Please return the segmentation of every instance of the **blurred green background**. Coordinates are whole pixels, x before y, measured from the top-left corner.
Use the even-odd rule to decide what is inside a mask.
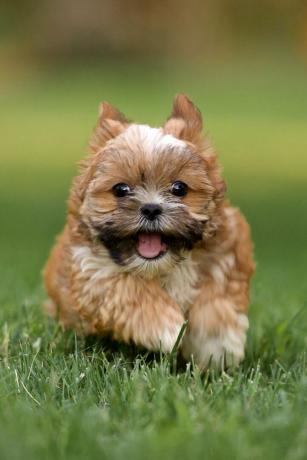
[[[176,92],[186,92],[203,111],[206,131],[212,138],[220,155],[230,196],[235,204],[241,206],[251,222],[255,244],[259,273],[270,270],[269,290],[273,293],[275,283],[293,280],[293,289],[299,289],[303,282],[306,257],[306,226],[307,138],[306,134],[307,102],[307,4],[302,1],[190,1],[115,1],[107,0],[38,2],[13,0],[1,2],[0,62],[1,144],[0,195],[1,217],[1,263],[2,279],[13,279],[10,296],[21,282],[31,290],[40,284],[40,271],[56,233],[61,229],[65,214],[65,202],[72,176],[76,173],[76,164],[84,154],[88,137],[96,121],[98,103],[107,99],[134,120],[160,125],[170,112],[172,98]]]
[[[170,113],[173,96],[177,92],[186,92],[203,112],[205,130],[212,139],[221,159],[230,199],[248,216],[254,238],[257,269],[252,288],[250,341],[254,347],[248,357],[268,356],[290,365],[294,355],[306,350],[307,172],[307,6],[304,0],[217,1],[105,0],[42,0],[3,0],[0,7],[0,242],[0,329],[6,322],[20,341],[23,336],[21,323],[25,309],[38,316],[44,296],[40,274],[55,236],[61,229],[65,220],[65,203],[72,177],[76,174],[78,161],[85,155],[87,140],[96,121],[99,101],[108,100],[131,118],[139,122],[160,125]],[[285,337],[282,326],[299,312],[300,316],[290,336]],[[274,353],[268,352],[270,340],[275,341]]]

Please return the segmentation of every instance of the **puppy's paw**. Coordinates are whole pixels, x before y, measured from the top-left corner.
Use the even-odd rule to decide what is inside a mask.
[[[171,352],[177,340],[178,336],[185,321],[185,318],[180,310],[169,306],[168,308],[164,308],[158,322],[156,324],[157,327],[154,334],[156,341],[155,349],[160,349],[164,352],[168,353]]]
[[[162,351],[167,353],[171,352],[174,347],[180,332],[183,325],[183,321],[181,324],[176,324],[170,327],[168,327],[163,330],[159,341],[160,347]]]
[[[144,319],[136,324],[134,322],[134,326],[130,334],[131,339],[138,345],[140,345],[150,350],[155,351],[161,350],[166,353],[171,352],[175,344],[181,329],[184,323],[184,318],[181,312],[173,309],[174,308],[166,309],[159,315],[153,314],[148,318]]]
[[[188,360],[193,357],[194,361],[200,368],[205,369],[209,367],[221,370],[237,367],[244,357],[244,351],[246,339],[246,331],[248,327],[248,320],[245,314],[240,314],[238,320],[238,326],[236,329],[232,328],[227,328],[218,335],[209,335],[202,331],[189,331],[183,340],[182,351],[184,357]]]

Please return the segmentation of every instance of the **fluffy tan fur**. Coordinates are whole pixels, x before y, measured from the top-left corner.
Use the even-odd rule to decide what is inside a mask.
[[[127,342],[131,341],[148,349],[170,351],[173,347],[183,323],[187,318],[188,326],[181,345],[182,354],[188,360],[192,357],[202,367],[213,365],[223,368],[238,364],[243,358],[248,321],[247,317],[249,282],[254,269],[249,228],[243,216],[224,199],[225,185],[221,178],[216,156],[209,144],[201,135],[202,121],[200,113],[186,96],[178,95],[175,99],[172,113],[163,127],[158,129],[130,123],[122,114],[107,103],[102,103],[99,121],[90,143],[91,153],[83,163],[80,174],[74,181],[69,198],[67,223],[52,251],[44,272],[45,286],[50,298],[48,305],[57,313],[62,324],[84,334],[110,335],[115,339]],[[163,256],[153,260],[139,257],[132,238],[145,228],[149,232],[160,232],[168,238],[169,248]],[[140,213],[141,206],[147,202],[159,204],[163,212],[157,221],[146,223]],[[170,192],[171,184],[179,180],[188,185],[188,192],[184,197],[173,197]],[[114,196],[113,187],[119,183],[129,184],[132,191],[129,197],[121,198]]]

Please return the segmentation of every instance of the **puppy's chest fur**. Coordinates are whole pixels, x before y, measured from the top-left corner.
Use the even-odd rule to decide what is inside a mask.
[[[188,308],[189,304],[193,302],[198,293],[197,285],[199,278],[199,273],[198,266],[192,259],[191,255],[187,255],[189,256],[183,261],[169,274],[161,279],[161,286],[165,289],[169,296],[175,300],[184,313]]]
[[[79,279],[83,279],[84,287],[82,292],[88,292],[92,291],[98,293],[104,294],[104,282],[108,279],[124,272],[110,259],[106,252],[102,254],[96,255],[92,252],[90,247],[84,246],[72,247],[72,253],[73,261],[79,266],[80,270]],[[190,253],[186,258],[168,274],[159,279],[160,285],[168,294],[180,307],[183,312],[187,311],[188,307],[194,300],[198,293],[197,284],[199,280],[199,271],[198,264],[194,262]]]

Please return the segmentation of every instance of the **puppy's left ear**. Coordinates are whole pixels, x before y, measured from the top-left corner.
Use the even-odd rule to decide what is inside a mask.
[[[177,94],[174,100],[172,112],[164,126],[164,130],[167,134],[171,134],[180,139],[188,141],[196,144],[200,139],[202,128],[202,117],[199,110],[185,94]]]
[[[95,129],[89,143],[90,149],[94,153],[101,149],[108,140],[114,138],[120,134],[128,127],[129,123],[128,119],[117,109],[107,102],[102,102],[99,107],[99,118]]]

